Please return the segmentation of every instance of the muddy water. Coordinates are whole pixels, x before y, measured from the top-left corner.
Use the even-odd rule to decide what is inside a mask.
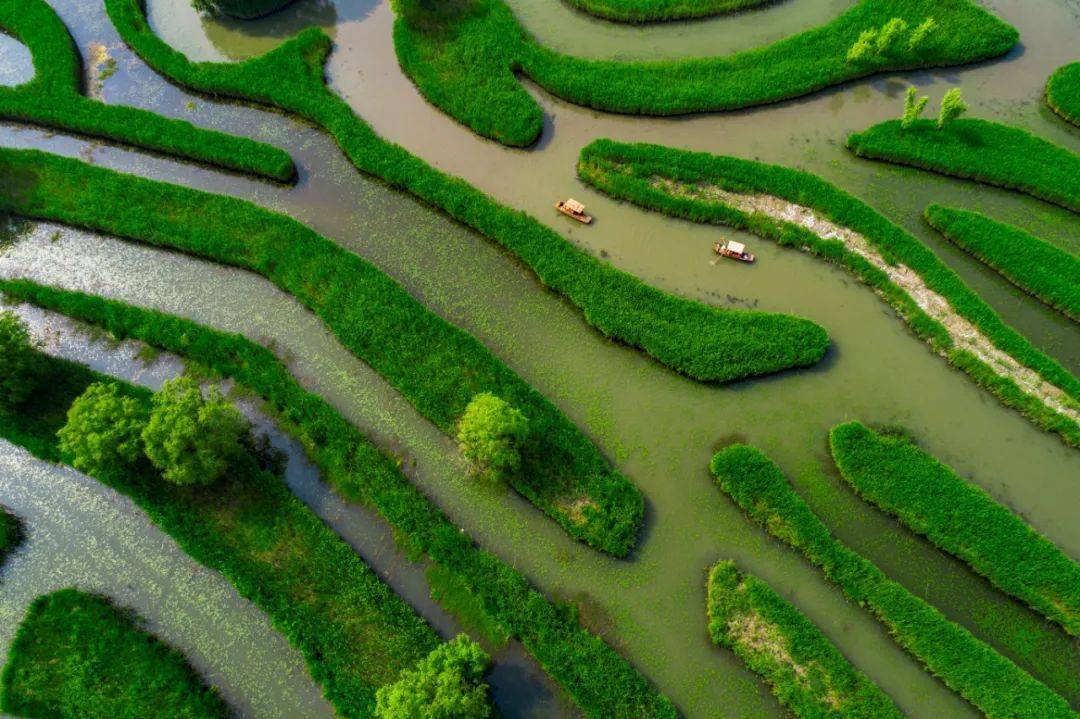
[[[121,71],[105,84],[105,97],[272,140],[289,148],[301,165],[301,183],[291,191],[108,148],[92,150],[99,163],[243,196],[286,210],[384,267],[436,311],[469,329],[589,431],[649,498],[649,528],[632,562],[612,562],[578,546],[512,495],[495,497],[463,482],[451,444],[367,370],[343,352],[314,320],[256,278],[106,241],[63,238],[50,254],[41,240],[12,249],[3,263],[14,269],[33,265],[42,278],[106,292],[275,342],[295,358],[294,370],[383,443],[409,459],[410,474],[473,536],[526,572],[549,593],[581,601],[585,620],[622,650],[690,716],[779,717],[779,707],[730,654],[709,647],[704,630],[704,572],[717,558],[732,557],[787,595],[914,717],[968,716],[972,710],[900,652],[872,621],[795,556],[755,530],[712,485],[704,466],[717,443],[736,438],[752,442],[776,458],[838,534],[909,587],[1020,661],[1080,706],[1080,653],[1075,644],[854,499],[834,474],[824,441],[829,426],[847,419],[906,424],[927,448],[1006,502],[1074,556],[1080,556],[1080,529],[1073,520],[1080,466],[1076,453],[1030,425],[931,354],[873,294],[817,260],[747,238],[761,259],[755,268],[711,264],[710,245],[723,232],[673,221],[612,202],[578,185],[573,169],[579,147],[597,137],[652,141],[779,162],[818,172],[866,200],[933,246],[1015,327],[1075,371],[1080,364],[1080,342],[1075,327],[946,245],[923,227],[918,215],[930,200],[981,210],[1075,250],[1080,247],[1076,217],[1017,195],[853,159],[841,146],[845,133],[898,114],[905,82],[912,79],[936,100],[950,86],[962,85],[976,115],[1013,121],[1078,150],[1080,135],[1040,107],[1041,86],[1052,69],[1066,61],[1077,26],[1075,4],[996,2],[992,8],[1020,28],[1025,45],[1004,61],[980,67],[877,79],[755,112],[666,120],[604,116],[537,95],[549,114],[545,137],[533,151],[508,151],[476,138],[426,105],[396,67],[389,39],[390,13],[385,5],[340,2],[331,75],[334,85],[383,134],[511,204],[531,211],[592,252],[664,288],[719,304],[796,312],[824,324],[836,343],[829,360],[815,370],[727,388],[706,388],[671,375],[636,353],[608,344],[501,252],[422,207],[359,177],[321,134],[285,119],[190,98],[163,84],[120,49]],[[605,23],[575,26],[574,54],[672,56],[682,41],[650,39],[678,31],[718,49],[750,32],[755,13],[705,23],[641,30],[617,39]],[[280,33],[209,32],[198,22],[159,28],[171,43],[200,58],[244,55],[279,43]],[[98,10],[66,1],[56,3],[81,43],[116,40]],[[599,219],[592,228],[567,227],[549,213],[553,198],[569,194],[584,199]],[[531,29],[574,38],[552,21],[566,10],[552,1],[515,2]],[[794,0],[769,10],[779,23],[783,9],[800,14],[784,32],[843,10],[835,3]],[[0,141],[80,154],[86,145],[36,132],[2,132]],[[180,0],[153,0],[151,17],[178,5]]]

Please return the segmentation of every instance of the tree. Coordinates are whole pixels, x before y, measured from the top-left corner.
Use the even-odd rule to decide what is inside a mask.
[[[463,455],[474,463],[479,475],[494,479],[499,479],[520,469],[520,445],[528,436],[528,420],[521,412],[505,401],[491,393],[480,393],[475,396],[467,407],[460,421],[457,438]]]
[[[876,47],[878,55],[884,56],[892,52],[895,48],[901,36],[905,34],[909,28],[908,23],[901,18],[891,18],[881,29],[878,33],[876,39]]]
[[[909,40],[909,49],[914,51],[921,47],[927,39],[937,28],[937,23],[934,18],[928,17],[925,21],[916,28],[912,33]]]
[[[480,646],[463,634],[453,640],[440,645],[411,669],[404,671],[397,681],[379,688],[376,694],[376,716],[380,719],[488,719],[492,714],[488,698],[488,687],[482,680],[490,665],[490,659]]]
[[[939,129],[944,127],[969,109],[963,99],[960,88],[954,88],[946,93],[942,100],[939,117],[937,124]]]
[[[918,97],[917,90],[914,86],[908,88],[905,98],[905,108],[901,123],[902,128],[907,129],[911,127],[919,117],[928,102],[928,96]]]
[[[69,407],[67,424],[58,432],[60,450],[73,456],[73,466],[84,472],[95,474],[119,465],[134,465],[142,456],[142,433],[148,422],[149,412],[143,404],[131,397],[124,396],[116,385],[111,383],[94,383]]]
[[[24,322],[14,312],[0,312],[0,409],[9,409],[25,401],[36,387],[41,365],[41,359],[31,338]]]
[[[242,442],[249,426],[239,411],[224,399],[215,387],[205,399],[197,383],[189,378],[181,377],[165,383],[160,391],[154,395],[149,421],[142,433],[146,455],[167,481],[180,485],[211,484],[223,475],[235,459],[244,453]]]
[[[853,63],[865,61],[876,54],[876,46],[875,41],[879,32],[875,29],[871,28],[863,31],[859,37],[849,50],[847,56],[847,61]]]

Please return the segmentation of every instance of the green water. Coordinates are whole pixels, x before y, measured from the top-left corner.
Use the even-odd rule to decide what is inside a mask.
[[[469,330],[583,427],[648,497],[648,527],[631,561],[610,560],[574,543],[520,499],[468,485],[452,444],[370,371],[339,347],[315,319],[256,277],[157,252],[84,237],[17,245],[0,261],[5,273],[30,269],[36,277],[173,311],[286,348],[300,377],[406,462],[409,475],[483,546],[501,554],[551,595],[580,601],[586,622],[621,650],[691,717],[773,717],[782,713],[760,682],[729,654],[708,645],[704,620],[704,572],[719,558],[733,558],[790,598],[913,717],[969,717],[974,711],[902,652],[864,611],[851,605],[800,558],[753,527],[713,485],[705,468],[713,449],[732,438],[752,442],[775,458],[837,534],[889,573],[1080,705],[1080,646],[981,580],[855,499],[834,473],[825,442],[827,429],[844,420],[905,424],[928,449],[1017,511],[1074,557],[1080,557],[1080,526],[1072,519],[1080,491],[1077,453],[1034,427],[930,352],[880,300],[846,274],[809,257],[746,237],[760,261],[753,267],[712,264],[711,243],[735,233],[678,222],[613,202],[579,184],[573,170],[579,148],[596,137],[649,141],[782,163],[818,173],[862,198],[927,242],[1020,331],[1074,372],[1080,367],[1080,332],[1071,324],[942,241],[921,223],[920,212],[931,201],[982,210],[1071,249],[1080,249],[1080,224],[1076,216],[1015,194],[857,160],[843,149],[844,134],[898,114],[908,80],[936,100],[950,87],[962,86],[974,115],[1012,121],[1078,151],[1080,135],[1040,105],[1041,86],[1053,69],[1069,60],[1078,25],[1075,3],[999,1],[988,6],[1020,29],[1023,46],[1001,61],[974,67],[877,78],[774,107],[747,112],[662,120],[601,115],[537,94],[549,118],[538,148],[514,152],[477,138],[427,105],[397,67],[389,37],[392,16],[386,4],[339,3],[330,76],[333,84],[382,135],[554,226],[585,249],[665,289],[720,305],[749,306],[804,315],[824,325],[836,345],[825,363],[811,370],[718,389],[675,377],[639,353],[610,344],[585,325],[578,312],[539,287],[530,273],[485,241],[403,196],[360,177],[325,136],[285,118],[190,98],[156,78],[120,48],[121,69],[105,86],[105,97],[270,140],[288,148],[302,167],[298,187],[283,189],[110,148],[92,151],[101,164],[247,197],[292,214],[383,267],[435,311]],[[828,19],[848,4],[795,0],[767,9],[774,26],[749,13],[704,23],[637,29],[584,20],[563,32],[568,10],[551,0],[514,0],[528,27],[579,55],[674,56],[682,47],[736,49]],[[204,26],[176,0],[151,0],[151,19],[171,44],[201,59],[244,56],[275,45],[292,21],[283,15],[258,32]],[[80,43],[116,38],[98,10],[57,2]],[[84,143],[3,129],[0,142],[79,154]],[[554,199],[570,195],[585,201],[598,221],[591,227],[571,226],[550,210]]]

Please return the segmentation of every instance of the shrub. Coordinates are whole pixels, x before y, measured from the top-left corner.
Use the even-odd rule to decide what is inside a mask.
[[[154,466],[159,469],[166,480],[178,485],[210,485],[222,476],[236,459],[243,454],[242,442],[248,430],[248,424],[239,411],[224,399],[216,388],[212,389],[208,398],[204,398],[200,387],[188,377],[179,377],[165,383],[159,392],[154,395],[149,420],[142,433],[146,454]]]
[[[911,51],[915,51],[926,43],[927,39],[934,33],[938,26],[937,20],[929,16],[925,21],[918,26],[912,33],[910,37],[908,46]]]
[[[912,127],[919,117],[926,105],[929,98],[925,96],[919,98],[916,88],[913,86],[908,88],[905,98],[905,107],[903,116],[901,122],[901,126],[905,129]]]
[[[849,50],[846,57],[849,62],[853,63],[865,61],[874,55],[876,48],[876,43],[878,32],[876,29],[868,29],[861,32],[858,38]]]
[[[877,35],[875,43],[877,52],[881,56],[886,56],[894,52],[898,45],[901,37],[909,28],[909,24],[904,19],[896,17],[889,20],[881,29]]]
[[[502,399],[490,393],[477,394],[470,402],[460,420],[457,437],[462,454],[472,462],[479,475],[496,480],[518,471],[521,465],[520,446],[528,436],[529,424],[524,414]]]
[[[380,688],[376,695],[376,716],[380,719],[486,719],[491,716],[487,685],[482,680],[490,665],[490,659],[480,646],[463,634],[453,640],[440,645],[411,669],[404,671],[398,681]]]
[[[943,98],[937,123],[938,129],[943,128],[968,110],[968,106],[963,99],[961,90],[958,88],[953,88],[946,93]]]
[[[121,393],[115,384],[99,382],[91,385],[71,406],[67,414],[67,423],[58,433],[60,450],[71,456],[73,466],[83,472],[94,474],[108,471],[118,465],[133,465],[143,456],[142,433],[149,419],[147,408],[140,402]]]
[[[0,312],[0,410],[13,408],[28,398],[36,386],[39,366],[37,353],[25,323],[13,311]]]

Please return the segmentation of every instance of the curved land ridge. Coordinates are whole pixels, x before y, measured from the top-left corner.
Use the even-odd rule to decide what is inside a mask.
[[[644,23],[687,20],[707,17],[746,10],[778,1],[776,0],[563,0],[569,5],[581,11],[600,18],[616,22]]]
[[[578,172],[584,180],[615,197],[690,220],[731,224],[838,262],[872,285],[939,354],[963,369],[1007,403],[1019,409],[1044,428],[1059,433],[1070,445],[1080,445],[1080,381],[1001,322],[1000,318],[925,246],[857,199],[807,173],[761,163],[649,145],[628,145],[600,139],[582,150]],[[784,228],[799,230],[794,235]]]

